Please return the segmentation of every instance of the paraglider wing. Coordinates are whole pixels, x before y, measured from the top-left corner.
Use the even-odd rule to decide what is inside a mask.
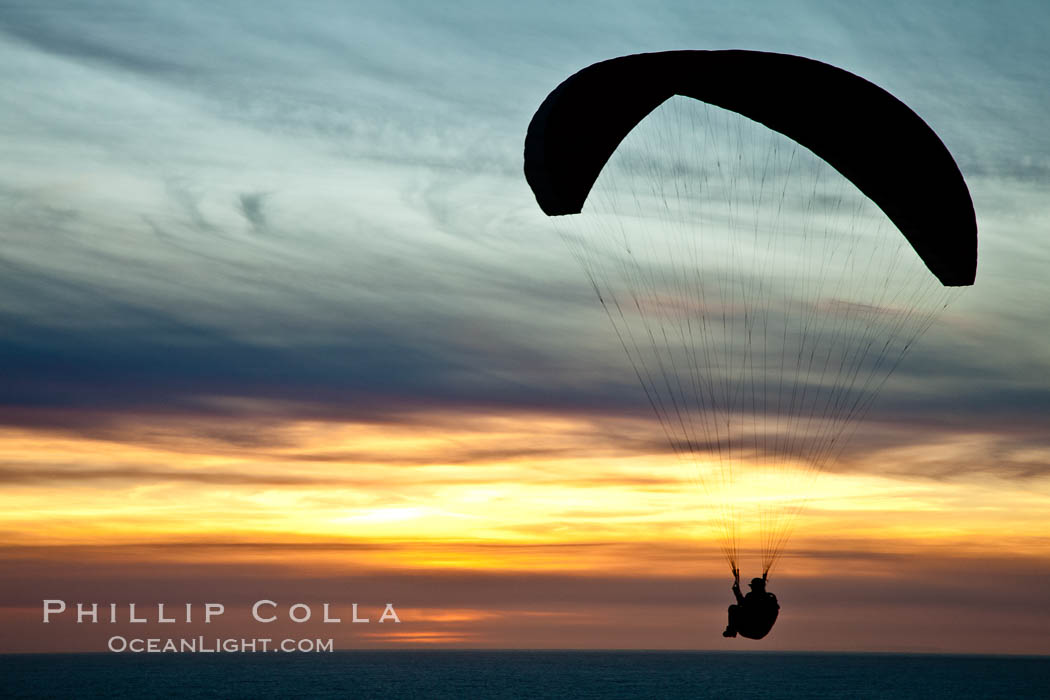
[[[624,56],[595,64],[568,78],[547,97],[531,120],[525,143],[525,175],[544,213],[553,216],[580,213],[597,176],[625,136],[646,116],[674,94],[693,98],[743,115],[789,137],[816,154],[853,183],[891,219],[930,270],[946,286],[965,286],[974,283],[977,258],[977,230],[972,201],[958,166],[935,132],[911,109],[883,89],[851,73],[817,61],[790,55],[740,50],[719,51],[675,51]]]

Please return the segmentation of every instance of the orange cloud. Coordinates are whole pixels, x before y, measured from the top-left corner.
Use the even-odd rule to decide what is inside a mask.
[[[64,436],[19,429],[0,431],[1,529],[7,536],[0,590],[6,634],[0,640],[5,650],[98,649],[91,631],[72,630],[66,643],[34,622],[40,597],[89,600],[176,601],[221,596],[233,609],[259,597],[397,604],[405,609],[403,626],[336,634],[341,646],[658,646],[720,648],[689,625],[716,626],[727,603],[727,566],[719,551],[719,510],[671,453],[643,448],[655,442],[646,421],[602,422],[517,414],[456,421],[437,414],[417,424],[294,422],[273,428],[277,439],[232,450],[195,437],[196,426],[160,422],[156,441],[147,418],[128,428],[134,439]],[[970,605],[985,606],[1019,622],[1023,612],[1009,607],[991,578],[970,575],[968,567],[1005,572],[1045,568],[1050,495],[1038,482],[1017,483],[995,478],[938,481],[856,472],[823,475],[807,493],[791,545],[773,578],[794,602],[785,608],[784,648],[846,648],[848,639],[819,618],[829,599],[862,606],[850,625],[874,625],[870,648],[896,648],[883,616],[903,615],[917,597],[941,608],[924,608],[925,616],[958,615]],[[984,650],[978,628],[961,628],[955,650]],[[936,458],[937,446],[900,451],[901,464]],[[1002,648],[1047,650],[1033,637],[1023,637]],[[759,541],[744,522],[739,532],[746,545]],[[942,575],[961,584],[944,599]],[[744,574],[756,571],[757,559],[747,550]],[[747,511],[749,494],[740,492],[732,502]],[[795,624],[811,626],[826,637],[798,631]],[[230,633],[248,634],[251,628],[233,626]]]

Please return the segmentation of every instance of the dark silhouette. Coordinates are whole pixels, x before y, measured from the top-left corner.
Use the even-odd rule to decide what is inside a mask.
[[[977,260],[977,228],[972,200],[957,164],[939,137],[916,113],[883,89],[847,71],[804,57],[746,50],[684,51],[636,54],[603,61],[575,73],[548,95],[533,117],[525,139],[524,172],[542,210],[550,216],[579,214],[595,180],[624,137],[646,116],[672,95],[681,95],[739,113],[791,138],[831,165],[854,184],[889,216],[932,272],[946,286],[968,286],[974,283]]]
[[[732,589],[738,603],[728,608],[728,625],[723,633],[723,637],[735,637],[739,635],[751,639],[761,639],[767,635],[773,626],[778,616],[779,606],[775,595],[766,591],[766,576],[755,578],[749,584],[752,590],[745,596],[740,593],[739,572],[734,570],[735,579]]]

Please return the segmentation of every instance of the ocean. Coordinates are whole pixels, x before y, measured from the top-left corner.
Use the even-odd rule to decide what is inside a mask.
[[[673,699],[724,698],[743,699],[864,698],[924,699],[1050,698],[1050,657],[796,653],[545,651],[345,651],[313,654],[49,654],[0,656],[0,698],[425,698],[467,700],[487,698],[650,698]]]

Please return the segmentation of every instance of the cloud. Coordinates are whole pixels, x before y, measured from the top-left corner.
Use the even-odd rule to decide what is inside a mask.
[[[126,622],[106,627],[104,634],[89,624],[76,625],[72,614],[47,626],[38,624],[41,598],[58,598],[70,603],[114,600],[137,603],[141,612],[162,601],[167,604],[223,602],[228,612],[205,631],[226,636],[254,636],[247,608],[261,598],[278,601],[282,611],[294,600],[317,607],[327,601],[337,614],[355,601],[366,611],[393,601],[404,622],[394,630],[443,638],[450,646],[465,638],[473,647],[554,648],[718,648],[730,597],[728,576],[715,570],[667,572],[661,560],[704,555],[651,545],[614,552],[615,546],[500,547],[513,561],[544,553],[554,566],[604,552],[634,567],[630,573],[604,574],[543,569],[498,572],[462,566],[445,571],[413,568],[390,570],[376,564],[404,549],[425,555],[428,545],[275,545],[268,542],[237,545],[214,543],[95,548],[5,547],[0,588],[4,629],[19,632],[0,639],[6,650],[95,650]],[[865,649],[986,653],[1045,653],[1046,563],[1037,557],[975,555],[899,555],[862,551],[826,554],[827,572],[775,576],[772,588],[782,603],[781,619],[766,645],[773,649]],[[373,625],[366,641],[336,625],[325,625],[326,632],[339,637],[339,648],[382,646],[398,642]],[[467,545],[459,554],[469,557],[492,553]],[[285,622],[266,627],[267,633],[285,631]],[[197,626],[179,624],[181,633],[196,634]],[[298,626],[297,634],[316,629],[313,622]],[[447,560],[449,544],[438,550]],[[154,623],[137,626],[154,631]],[[376,557],[367,564],[360,557]]]
[[[324,1],[290,14],[282,3],[230,4],[113,2],[104,6],[8,4],[3,7],[0,84],[12,98],[0,128],[15,137],[0,169],[0,305],[1,423],[119,441],[173,445],[192,436],[216,449],[273,450],[289,447],[281,427],[300,419],[425,426],[448,416],[549,414],[601,423],[616,418],[644,423],[628,435],[587,436],[586,449],[649,455],[671,451],[585,278],[531,197],[520,171],[523,133],[534,108],[560,80],[590,62],[633,51],[675,48],[757,48],[809,54],[863,74],[905,99],[943,136],[971,184],[982,230],[980,283],[957,302],[901,365],[834,468],[950,479],[991,472],[1024,480],[1046,475],[1045,425],[1050,412],[1050,353],[1047,348],[1045,194],[1050,142],[1040,116],[1048,111],[1039,2],[992,9],[931,2],[918,11],[903,1],[879,12],[828,2],[797,8],[764,1],[717,7],[672,1],[597,13],[587,6],[395,3],[377,9]],[[563,449],[515,445],[454,452],[457,463],[559,457]],[[371,461],[417,465],[426,457],[347,450],[296,454],[295,461]],[[177,478],[163,469],[85,471],[84,480]],[[942,445],[951,456],[901,467],[900,450]],[[187,420],[167,436],[149,435],[143,423]],[[240,475],[219,470],[212,476],[180,477],[236,481]],[[945,448],[953,444],[972,445],[965,456]]]
[[[140,467],[128,467],[94,468],[77,465],[42,467],[36,464],[28,465],[0,465],[0,483],[13,486],[61,484],[67,487],[76,484],[80,485],[96,482],[169,483],[186,482],[217,485],[239,485],[261,487],[290,487],[345,486],[361,488],[374,488],[383,484],[379,479],[356,479],[320,478],[293,474],[279,475],[216,470],[194,471],[183,469]]]
[[[266,227],[266,218],[263,210],[263,206],[267,193],[255,192],[257,193],[246,193],[239,196],[241,210],[245,217],[256,230]]]

